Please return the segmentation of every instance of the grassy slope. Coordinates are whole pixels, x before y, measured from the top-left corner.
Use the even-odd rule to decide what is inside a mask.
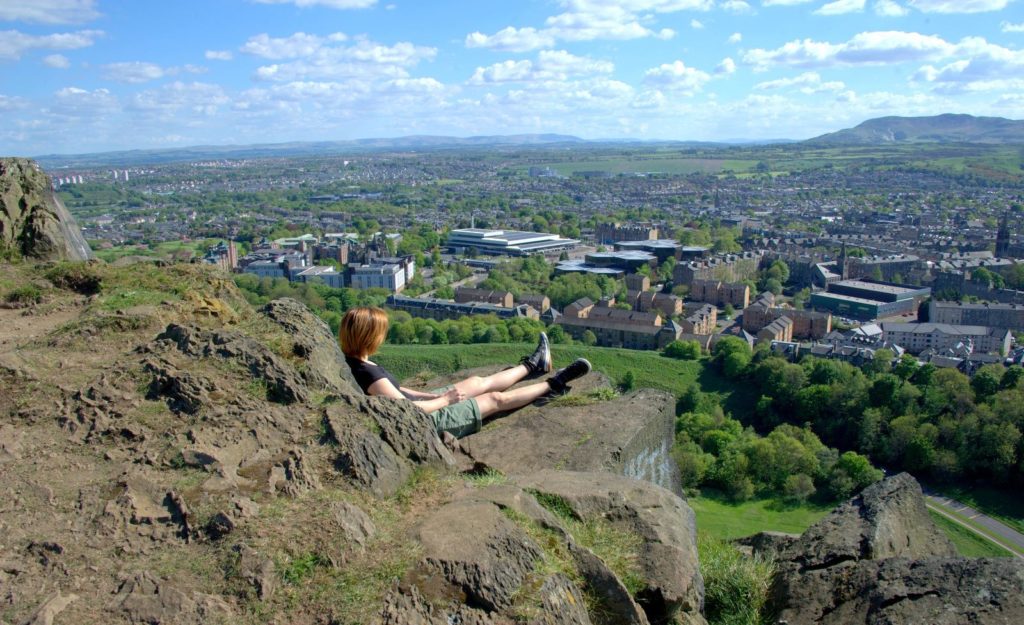
[[[774,500],[760,499],[737,504],[730,503],[713,496],[689,497],[688,502],[697,515],[698,528],[717,538],[729,540],[751,535],[761,531],[775,531],[799,534],[828,513],[832,509],[832,505],[822,506],[809,505],[799,506],[780,506]]]
[[[971,487],[955,486],[941,486],[933,487],[940,493],[955,500],[968,505],[1000,521],[1019,532],[1024,533],[1024,499],[1007,492],[976,485]]]
[[[1008,551],[968,530],[946,518],[930,510],[928,511],[934,523],[945,532],[962,556],[971,557],[1010,557],[1011,555]]]

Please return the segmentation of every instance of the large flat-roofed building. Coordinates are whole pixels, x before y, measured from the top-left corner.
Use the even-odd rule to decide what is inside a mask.
[[[864,320],[872,320],[887,317],[916,313],[918,304],[930,295],[931,289],[927,287],[912,287],[889,283],[858,280],[842,280],[828,284],[828,292],[811,294],[811,306],[818,310],[826,310],[837,315]]]
[[[965,303],[954,301],[942,301],[932,300],[929,304],[929,321],[933,323],[975,325],[1009,329],[1017,331],[1024,331],[1024,305],[1016,304],[990,303]]]
[[[399,295],[391,295],[386,301],[386,305],[392,309],[405,311],[415,317],[427,318],[439,320],[456,319],[469,315],[485,315],[492,314],[502,319],[515,318],[522,318],[539,319],[539,312],[527,305],[514,306],[510,308],[477,302],[459,303],[448,300],[429,298],[416,298]]]
[[[954,347],[959,344],[970,345],[974,353],[993,353],[1004,354],[1008,353],[1012,342],[1012,333],[1007,329],[990,328],[984,326],[956,325],[936,323],[901,323],[890,322],[881,324],[885,341],[901,346],[912,354],[918,354],[930,349],[942,350]]]
[[[343,288],[345,285],[345,275],[332,266],[313,266],[298,273],[295,277],[296,281],[308,283],[320,282],[334,288]]]
[[[617,251],[613,252],[596,252],[585,255],[584,260],[569,260],[559,262],[554,269],[558,273],[593,273],[618,277],[625,274],[634,273],[645,265],[653,265],[657,263],[657,259],[654,255],[641,251]]]
[[[614,247],[615,251],[639,251],[654,255],[660,263],[670,258],[679,259],[683,248],[677,241],[670,239],[655,239],[653,240],[615,242]]]
[[[394,293],[400,292],[406,285],[404,268],[398,264],[383,264],[379,265],[363,265],[350,268],[350,282],[353,289],[383,288]]]
[[[451,230],[448,239],[448,246],[456,254],[472,249],[482,254],[493,255],[524,256],[535,254],[548,254],[571,250],[579,244],[578,240],[564,238],[556,234],[527,232],[493,229],[468,228]]]

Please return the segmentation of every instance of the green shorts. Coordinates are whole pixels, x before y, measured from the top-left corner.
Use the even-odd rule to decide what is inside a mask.
[[[478,403],[475,398],[470,398],[460,402],[441,408],[430,413],[438,434],[448,432],[459,439],[479,431],[482,424],[482,418]],[[435,394],[442,394],[451,389],[454,385],[450,385],[430,391]]]

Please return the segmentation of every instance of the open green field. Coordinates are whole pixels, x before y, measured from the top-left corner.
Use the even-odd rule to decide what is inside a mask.
[[[663,357],[659,352],[571,345],[551,345],[556,368],[564,366],[579,356],[587,358],[595,368],[616,382],[620,382],[628,371],[632,371],[637,387],[649,387],[667,391],[678,397],[694,382],[699,383],[704,392],[718,394],[726,410],[736,412],[748,409],[757,399],[748,387],[738,387],[707,366],[707,360],[684,361]],[[513,364],[534,349],[533,344],[471,344],[467,345],[384,345],[373,360],[394,373],[401,380],[429,371],[437,375],[453,373],[458,370],[503,363]]]
[[[698,529],[720,539],[729,540],[740,538],[764,531],[772,531],[799,534],[823,517],[832,509],[832,505],[821,506],[810,504],[799,506],[783,506],[772,499],[757,499],[737,504],[728,501],[710,492],[702,496],[689,498],[687,501],[696,513]]]
[[[1011,557],[1010,553],[998,545],[957,524],[941,515],[929,510],[930,515],[933,521],[952,541],[961,555],[967,557]]]
[[[212,239],[210,240],[197,240],[184,242],[180,241],[170,241],[160,243],[147,249],[139,249],[135,247],[117,247],[106,250],[93,250],[96,257],[107,262],[111,262],[126,256],[147,256],[159,258],[168,258],[174,253],[181,250],[190,250],[197,256],[203,254],[205,250],[217,244],[218,240]]]

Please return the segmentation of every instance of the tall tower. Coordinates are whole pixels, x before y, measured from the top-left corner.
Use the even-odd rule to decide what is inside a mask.
[[[838,269],[842,280],[847,280],[849,277],[849,258],[848,258],[846,242],[843,241],[838,261]]]
[[[1008,250],[1010,243],[1010,233],[1008,223],[1008,213],[1004,212],[1000,220],[996,238],[995,253],[995,257],[1004,258],[1008,256]]]

